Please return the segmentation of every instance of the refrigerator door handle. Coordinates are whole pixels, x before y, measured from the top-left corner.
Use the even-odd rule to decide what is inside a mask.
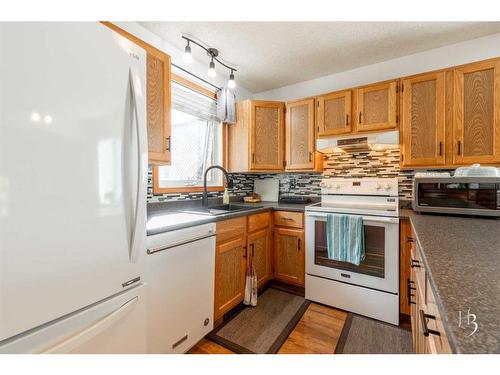
[[[135,307],[140,297],[136,296],[126,302],[118,308],[97,321],[70,338],[47,349],[42,351],[43,354],[62,354],[67,353],[76,348],[105,330],[121,319]]]
[[[141,93],[137,80],[139,80],[138,75],[134,72],[133,67],[129,67],[130,79],[133,103],[134,103],[135,121],[135,127],[137,139],[137,157],[138,163],[136,180],[137,178],[136,195],[134,217],[133,221],[134,225],[131,236],[129,254],[129,258],[131,262],[136,262],[141,242],[138,233],[141,229],[141,219],[145,213],[143,209],[142,209],[145,204],[144,200],[146,194],[143,181],[144,168],[143,164],[148,161],[143,160],[144,149],[144,137],[142,134],[141,124],[139,118],[139,108],[138,99]]]

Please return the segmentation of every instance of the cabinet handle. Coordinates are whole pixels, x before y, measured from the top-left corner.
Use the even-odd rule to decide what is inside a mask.
[[[462,152],[461,147],[461,141],[458,141],[458,145],[456,146],[458,146],[457,153],[459,155],[461,155]]]
[[[349,114],[346,114],[346,123],[345,124],[347,128],[349,124]]]
[[[251,250],[252,258],[254,257],[254,243],[253,242],[249,245],[251,246]]]
[[[415,241],[413,237],[406,237],[406,242],[414,242]]]
[[[184,336],[172,345],[172,349],[174,349],[188,339],[188,334],[187,334]]]
[[[248,256],[247,251],[247,246],[245,245],[244,247],[243,245],[244,253],[243,257],[246,258],[247,258],[247,254]]]
[[[429,336],[429,334],[440,336],[440,332],[436,331],[437,330],[428,329],[427,324],[427,319],[431,319],[435,320],[436,318],[435,316],[427,314],[426,314],[421,308],[419,312],[421,323],[422,323],[423,331],[424,336]]]
[[[252,153],[252,162],[255,163],[255,153]]]
[[[359,122],[361,125],[362,121],[362,112],[359,112]]]
[[[421,266],[419,260],[410,259],[410,267],[413,268],[421,268]]]
[[[167,143],[166,150],[166,151],[170,152],[171,150],[171,137],[169,136],[167,137],[166,138]]]
[[[442,142],[439,142],[439,155],[442,156]]]
[[[298,242],[298,250],[302,249],[301,248],[301,240],[299,237]]]
[[[408,306],[411,306],[411,304],[415,304],[416,303],[411,300],[412,295],[413,296],[414,296],[411,292],[412,290],[416,290],[417,289],[411,286],[413,282],[408,278],[407,279],[407,302]]]
[[[309,152],[309,162],[313,161],[312,160],[312,152]]]

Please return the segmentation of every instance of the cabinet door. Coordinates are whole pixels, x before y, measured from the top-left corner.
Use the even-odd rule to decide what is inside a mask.
[[[487,163],[500,163],[500,126],[499,122],[500,112],[500,60],[471,64],[455,70],[455,117],[453,161],[456,164]]]
[[[170,56],[115,25],[109,22],[102,22],[102,24],[123,36],[147,51],[146,72],[147,129],[148,139],[148,153],[149,163],[161,165],[170,165],[171,157],[170,153],[171,129],[170,111],[171,105],[171,61]]]
[[[389,129],[397,126],[396,120],[397,110],[397,81],[392,82],[377,84],[356,89],[357,131],[365,131]]]
[[[148,141],[149,159],[150,163],[159,164],[170,164],[171,159],[170,110],[170,57],[165,54],[157,52],[148,52],[147,57],[147,86],[146,90],[147,104],[147,125]]]
[[[284,152],[284,104],[280,102],[252,101],[250,115],[250,147],[251,153],[250,170],[283,170]]]
[[[403,166],[432,166],[445,164],[445,72],[428,74],[403,80],[402,109]]]
[[[315,99],[309,99],[287,103],[286,108],[286,169],[291,170],[295,170],[314,169],[315,162],[314,157],[315,142],[314,135],[314,107]]]
[[[215,299],[214,320],[221,318],[224,313],[228,311],[242,301],[244,296],[245,277],[246,269],[246,250],[245,236],[241,236],[232,240],[216,245],[215,273]]]
[[[275,228],[275,244],[274,248],[275,256],[275,260],[274,264],[275,270],[275,278],[287,282],[302,286],[304,285],[305,273],[304,231],[295,229]]]
[[[402,219],[400,222],[400,296],[399,294],[400,302],[400,313],[410,315],[410,308],[411,304],[408,302],[413,300],[412,295],[413,295],[414,285],[411,279],[410,272],[410,254],[413,238],[410,221],[406,219]]]
[[[271,245],[271,233],[269,228],[265,228],[254,233],[248,235],[248,251],[251,252],[258,281],[258,287],[261,287],[266,282],[272,278],[272,268]]]
[[[349,133],[352,131],[351,101],[352,94],[351,90],[319,96],[317,99],[318,104],[317,117],[318,135],[321,136],[335,135]]]

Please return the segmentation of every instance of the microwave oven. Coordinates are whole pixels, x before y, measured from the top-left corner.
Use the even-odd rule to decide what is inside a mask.
[[[413,185],[413,209],[417,212],[479,216],[500,217],[500,177],[415,177]]]

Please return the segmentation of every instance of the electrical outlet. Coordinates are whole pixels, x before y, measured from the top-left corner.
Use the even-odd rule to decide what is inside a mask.
[[[289,181],[289,186],[290,190],[292,190],[296,188],[296,179],[292,178],[290,178]]]

